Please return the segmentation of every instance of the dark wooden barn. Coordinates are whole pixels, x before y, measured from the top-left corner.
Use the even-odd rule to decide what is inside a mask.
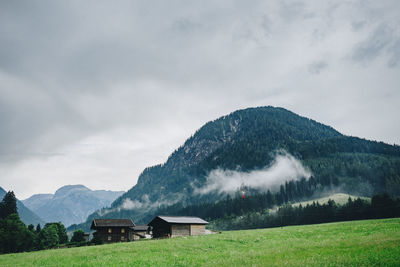
[[[97,231],[93,235],[94,237],[99,238],[105,242],[103,243],[125,242],[134,240],[133,233],[134,233],[133,228],[135,225],[131,219],[94,219],[91,225],[91,229]]]
[[[209,223],[198,217],[178,216],[156,216],[148,225],[152,227],[153,237],[157,238],[162,237],[192,236],[193,235],[201,235],[205,234],[205,225]]]

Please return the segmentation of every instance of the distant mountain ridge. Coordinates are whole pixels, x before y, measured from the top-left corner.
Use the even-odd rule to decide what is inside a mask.
[[[371,141],[355,137],[345,136],[331,127],[298,115],[283,108],[267,106],[240,110],[207,123],[197,131],[180,147],[171,154],[165,163],[147,168],[139,176],[137,184],[113,202],[111,208],[100,210],[90,215],[85,223],[77,226],[87,229],[92,218],[132,218],[135,222],[144,223],[162,207],[181,202],[183,206],[198,203],[213,202],[224,199],[226,195],[213,192],[206,194],[196,194],[195,189],[206,185],[208,175],[214,170],[236,170],[244,173],[264,168],[274,161],[277,151],[283,150],[297,159],[310,170],[315,179],[320,182],[318,190],[339,190],[345,193],[369,196],[376,193],[387,191],[393,195],[400,194],[400,148],[380,142]]]
[[[92,190],[82,185],[68,185],[60,188],[53,194],[40,194],[34,195],[29,198],[22,201],[24,204],[36,213],[47,222],[56,222],[61,221],[66,226],[73,224],[79,223],[85,220],[89,214],[98,209],[109,206],[115,199],[125,192],[121,191]]]
[[[20,200],[17,200],[17,210],[21,220],[27,225],[32,224],[36,226],[38,224],[44,225],[44,220],[42,219],[36,214],[31,210],[24,205]],[[0,200],[2,200],[4,196],[5,196],[7,192],[1,187],[0,188]]]

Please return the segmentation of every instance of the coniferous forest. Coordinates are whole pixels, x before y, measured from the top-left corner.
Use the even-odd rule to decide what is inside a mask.
[[[341,221],[385,218],[400,217],[400,199],[393,199],[386,193],[373,196],[370,201],[359,198],[355,199],[349,198],[346,204],[342,205],[336,204],[334,200],[329,200],[328,203],[322,204],[315,202],[311,204],[295,206],[288,204],[284,204],[275,210],[271,210],[277,202],[276,195],[268,193],[266,194],[256,195],[245,198],[238,197],[234,198],[227,197],[227,199],[213,204],[207,203],[190,206],[183,208],[178,205],[171,206],[161,210],[161,214],[167,215],[198,216],[206,219],[210,221],[209,228],[216,230],[231,230],[265,228],[284,226],[323,223]]]
[[[86,244],[83,238],[83,235],[68,242],[68,238],[66,230],[63,224],[59,222],[51,223],[46,223],[43,228],[39,223],[36,227],[31,224],[27,226],[20,220],[17,208],[17,201],[13,192],[9,191],[0,203],[0,254],[39,250],[63,246],[73,246]]]

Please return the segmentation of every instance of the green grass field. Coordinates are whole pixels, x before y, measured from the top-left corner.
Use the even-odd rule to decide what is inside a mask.
[[[345,222],[303,226],[295,226],[279,228],[224,232],[214,235],[146,241],[65,249],[56,249],[36,252],[0,255],[0,266],[400,266],[400,218],[395,219],[372,220]]]

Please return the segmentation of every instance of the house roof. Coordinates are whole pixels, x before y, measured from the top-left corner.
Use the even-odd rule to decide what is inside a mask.
[[[134,227],[135,225],[131,219],[93,219],[91,227],[91,229],[94,229],[98,227]]]
[[[148,225],[137,225],[133,227],[133,230],[136,231],[147,231],[149,227]]]
[[[153,219],[159,218],[169,223],[180,224],[208,224],[208,222],[198,217],[184,216],[158,216]]]

